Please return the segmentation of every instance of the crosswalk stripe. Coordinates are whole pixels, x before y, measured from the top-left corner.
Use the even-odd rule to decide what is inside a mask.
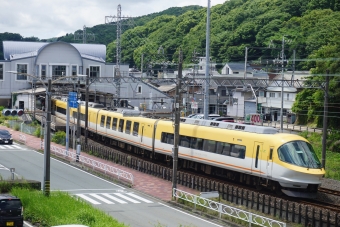
[[[100,203],[95,200],[94,200],[83,194],[75,194],[78,196],[93,204],[97,204],[95,205],[102,204]]]
[[[114,193],[114,195],[116,195],[120,197],[133,203],[140,203],[140,202],[135,200],[123,195],[124,194],[118,193]]]
[[[22,149],[20,150],[24,149],[24,148],[17,145],[0,145],[0,149]]]
[[[152,201],[145,199],[133,193],[127,193],[128,195],[142,201],[148,203],[154,203]]]
[[[102,200],[100,201],[104,202],[108,204],[114,204],[114,203],[96,194],[92,193],[90,194],[88,194],[98,199],[98,200]]]
[[[113,195],[111,195],[107,193],[102,193],[102,195],[106,196],[106,197],[111,199],[112,200],[113,200],[122,204],[126,204],[127,202],[124,201],[112,196]]]
[[[23,149],[23,148],[17,145],[12,145],[10,146],[18,149]]]

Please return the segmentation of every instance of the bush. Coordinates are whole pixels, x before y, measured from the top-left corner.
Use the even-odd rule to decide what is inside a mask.
[[[63,131],[58,131],[53,135],[52,140],[52,142],[54,142],[58,144],[65,145],[66,133]]]
[[[37,127],[35,131],[34,130],[33,135],[39,138],[42,137],[43,139],[43,135],[41,135],[41,128],[39,127]]]
[[[15,126],[14,124],[14,129],[15,131],[19,131],[20,129],[20,125],[16,124]]]

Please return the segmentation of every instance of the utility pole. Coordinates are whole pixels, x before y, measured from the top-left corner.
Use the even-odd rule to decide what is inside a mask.
[[[206,32],[206,63],[205,78],[206,80],[204,98],[204,119],[208,119],[209,111],[209,93],[210,77],[209,73],[210,69],[210,28],[210,0],[208,0],[207,13]]]
[[[328,107],[328,100],[329,82],[329,70],[327,70],[325,89],[324,98],[324,109],[323,124],[323,128],[322,145],[322,166],[325,170],[326,154],[326,147],[327,133],[328,135],[327,129],[327,125]]]
[[[177,176],[178,156],[179,137],[180,119],[180,106],[181,94],[180,96],[182,77],[182,65],[183,61],[182,50],[179,51],[179,56],[178,75],[176,89],[176,94],[174,106],[175,118],[174,140],[173,157],[173,171],[172,184],[173,182],[172,189],[178,188],[177,187]]]

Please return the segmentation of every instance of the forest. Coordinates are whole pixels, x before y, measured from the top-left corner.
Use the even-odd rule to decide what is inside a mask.
[[[340,69],[340,64],[338,56],[340,44],[340,0],[230,0],[212,7],[210,18],[210,55],[212,59],[220,67],[228,62],[245,62],[245,47],[248,47],[248,61],[270,72],[275,72],[275,66],[273,60],[283,58],[287,60],[286,70],[297,70],[310,71],[313,75],[309,80],[325,81],[325,75],[330,77],[328,116],[329,124],[335,129],[340,127],[340,120],[337,115],[340,101],[338,76]],[[184,62],[187,67],[195,63],[194,52],[199,56],[205,56],[207,8],[196,6],[174,7],[159,13],[151,14],[136,18],[129,22],[129,26],[123,26],[123,33],[121,37],[122,62],[130,65],[130,67],[141,68],[141,56],[145,65],[157,62],[167,62],[168,67],[176,67],[179,49],[183,50]],[[324,89],[305,89],[300,92],[292,109],[298,116],[298,124],[314,123],[317,127],[322,127],[324,94]],[[107,62],[116,62],[116,27],[114,23],[97,25],[91,28],[87,28],[87,32],[95,34],[96,38],[93,42],[107,45]],[[74,34],[67,34],[66,36],[42,40],[34,37],[28,38],[32,41],[49,41],[82,42],[74,40]],[[4,40],[4,33],[0,33],[0,40]],[[280,53],[284,41],[284,55]]]

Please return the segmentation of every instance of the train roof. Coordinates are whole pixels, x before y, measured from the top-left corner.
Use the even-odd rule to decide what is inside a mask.
[[[235,130],[247,132],[262,134],[274,134],[278,133],[278,129],[272,127],[268,127],[252,125],[247,125],[238,123],[224,122],[209,120],[200,119],[186,118],[181,118],[181,124],[187,124],[203,126],[220,128],[225,129]]]

